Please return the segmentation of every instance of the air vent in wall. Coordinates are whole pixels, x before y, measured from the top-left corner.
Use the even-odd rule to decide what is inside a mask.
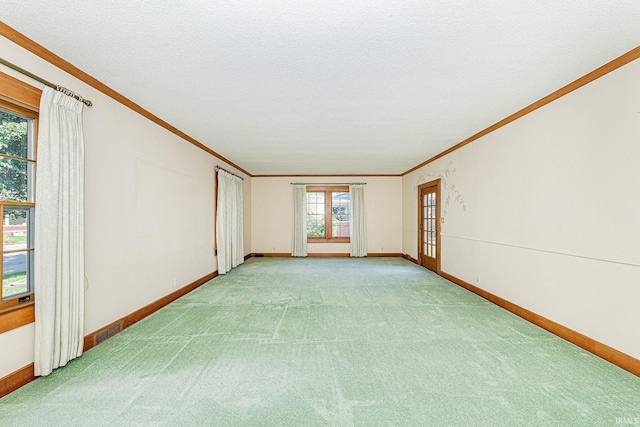
[[[119,322],[116,324],[108,329],[108,336],[111,337],[120,332],[122,327],[122,324],[123,323]]]
[[[99,344],[100,343],[108,338],[108,330],[104,330],[100,332],[99,332],[94,335],[94,341],[95,345]]]
[[[122,330],[122,320],[98,332],[94,336],[94,345],[100,344],[102,342],[118,333]]]

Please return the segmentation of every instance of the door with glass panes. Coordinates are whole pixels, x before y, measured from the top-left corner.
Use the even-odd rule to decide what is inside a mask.
[[[440,223],[440,181],[436,180],[419,186],[418,192],[419,196],[418,206],[419,210],[419,260],[421,265],[437,273],[440,271],[439,263],[440,247]]]

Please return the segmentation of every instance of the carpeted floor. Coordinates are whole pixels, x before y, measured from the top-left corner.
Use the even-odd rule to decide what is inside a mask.
[[[227,274],[217,278],[95,348],[48,377],[39,379],[0,400],[0,426],[232,426],[251,425],[274,426],[350,425],[443,426],[614,426],[640,420],[640,379],[544,331],[425,270],[401,258],[331,259],[297,259],[253,258]]]

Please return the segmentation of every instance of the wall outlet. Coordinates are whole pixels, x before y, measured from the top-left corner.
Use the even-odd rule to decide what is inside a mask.
[[[176,287],[178,286],[177,278],[174,278],[173,281],[173,286]]]
[[[480,283],[481,279],[480,281],[480,276],[477,276],[476,278],[476,282],[479,283]]]

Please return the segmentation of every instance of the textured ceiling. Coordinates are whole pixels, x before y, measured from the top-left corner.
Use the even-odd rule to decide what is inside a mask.
[[[253,174],[399,174],[411,168],[639,45],[640,41],[640,0],[423,1],[319,0],[232,1],[140,0],[0,0],[2,21]]]

